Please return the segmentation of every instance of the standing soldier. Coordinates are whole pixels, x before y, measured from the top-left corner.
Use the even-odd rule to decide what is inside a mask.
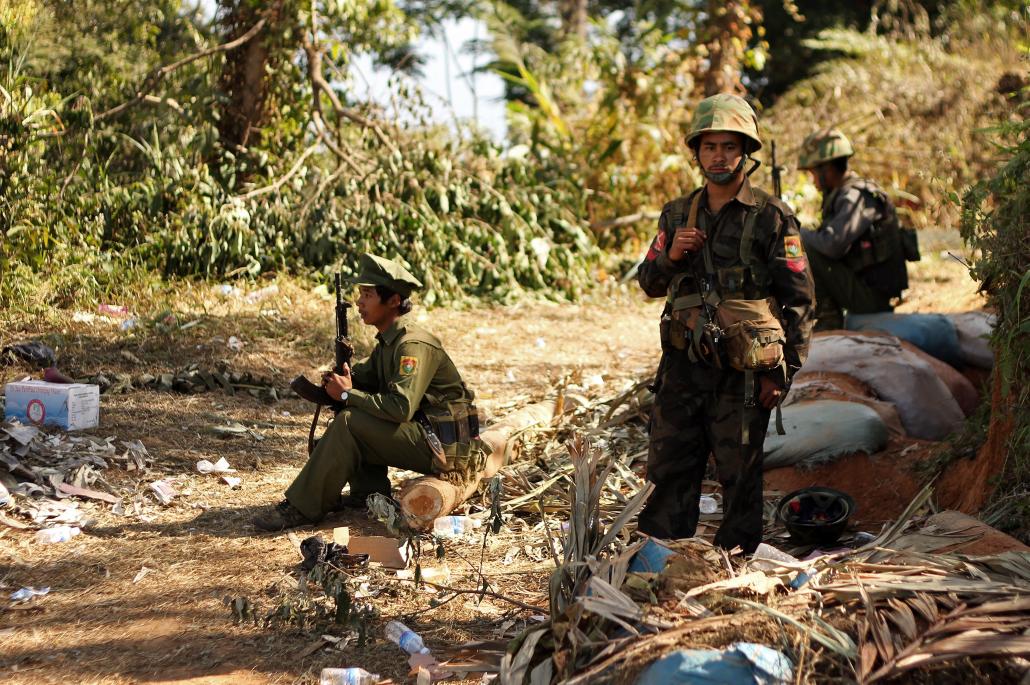
[[[803,245],[808,256],[815,283],[818,306],[816,327],[820,330],[844,328],[844,311],[859,314],[894,311],[891,300],[900,296],[908,284],[906,264],[907,249],[894,206],[884,191],[879,186],[848,169],[848,160],[854,153],[852,144],[842,132],[831,129],[812,133],[802,144],[798,167],[809,171],[822,195],[822,223],[816,231],[802,231]]]
[[[810,336],[813,287],[795,217],[787,205],[751,184],[745,171],[750,155],[761,148],[755,112],[741,97],[721,93],[703,100],[696,109],[686,141],[707,180],[702,187],[665,205],[659,219],[658,232],[638,273],[639,283],[649,297],[667,297],[661,323],[663,355],[655,385],[655,403],[651,418],[647,476],[656,488],[639,518],[638,530],[652,536],[675,539],[693,536],[698,522],[701,485],[710,453],[714,457],[723,492],[724,518],[714,542],[727,550],[739,546],[748,554],[761,542],[763,525],[762,476],[763,443],[772,407],[776,407],[806,356]]]
[[[328,513],[342,506],[364,506],[366,496],[375,492],[390,494],[388,467],[392,466],[461,481],[483,468],[487,451],[478,436],[478,419],[473,396],[435,335],[400,318],[411,310],[410,293],[422,284],[399,263],[368,254],[361,256],[357,308],[363,322],[378,329],[377,343],[368,359],[346,368],[343,374],[327,373],[322,380],[325,389],[342,407],[278,506],[253,520],[261,530],[274,531],[318,522]],[[350,482],[352,496],[341,501],[341,489]]]

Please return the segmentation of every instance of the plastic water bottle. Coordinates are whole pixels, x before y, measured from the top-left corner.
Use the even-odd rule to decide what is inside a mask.
[[[761,559],[778,562],[791,563],[798,563],[798,559],[780,550],[765,543],[760,543],[753,554],[753,559]]]
[[[82,532],[78,527],[65,525],[39,530],[36,534],[35,539],[38,544],[50,544],[66,542]]]
[[[467,516],[447,516],[434,519],[434,534],[440,537],[447,538],[455,538],[479,528],[482,524],[481,520],[471,518]]]
[[[402,623],[394,620],[387,623],[385,630],[386,636],[389,640],[401,647],[405,652],[412,654],[416,653],[427,654],[430,650],[426,648],[421,637]]]
[[[717,512],[718,508],[718,503],[714,498],[707,495],[702,495],[700,498],[700,512],[703,514],[713,514]]]
[[[348,668],[326,668],[322,669],[320,679],[320,685],[373,685],[380,680],[379,674],[373,674],[361,668],[355,667]]]

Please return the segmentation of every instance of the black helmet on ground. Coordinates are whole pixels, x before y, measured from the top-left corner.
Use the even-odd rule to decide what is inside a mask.
[[[827,487],[811,487],[797,490],[783,497],[778,504],[776,511],[778,519],[784,524],[792,539],[800,544],[826,545],[836,542],[846,528],[850,517],[856,510],[855,502],[851,496],[843,492]]]

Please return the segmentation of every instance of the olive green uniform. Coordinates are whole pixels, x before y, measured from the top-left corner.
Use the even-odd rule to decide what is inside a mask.
[[[762,448],[770,412],[757,403],[759,374],[749,375],[729,368],[715,369],[693,360],[688,351],[669,344],[668,328],[663,326],[663,356],[655,386],[655,404],[651,414],[647,477],[656,487],[639,518],[638,530],[661,538],[681,538],[694,536],[699,517],[699,496],[709,455],[714,453],[719,479],[723,488],[723,521],[714,541],[728,550],[738,545],[750,554],[762,537]],[[785,368],[767,373],[784,389],[806,358],[810,335],[814,288],[801,245],[797,221],[788,205],[752,186],[746,177],[736,196],[716,213],[708,211],[707,192],[703,189],[665,205],[659,220],[657,236],[638,272],[638,281],[649,297],[669,296],[662,322],[667,323],[673,299],[699,293],[694,270],[711,283],[723,300],[776,298],[774,311],[785,331]],[[689,207],[696,193],[701,193],[697,223],[707,236],[703,250],[673,262],[667,252],[677,228],[686,224]],[[755,385],[749,390],[744,387],[747,378]]]
[[[426,473],[442,473],[451,478],[465,478],[472,470],[481,468],[487,452],[478,436],[478,420],[473,407],[473,396],[438,339],[425,329],[399,321],[377,336],[377,344],[369,358],[350,369],[354,388],[349,391],[343,407],[311,454],[308,461],[286,492],[286,499],[310,521],[320,520],[339,503],[341,489],[350,482],[352,493],[389,492],[388,466]],[[434,450],[427,435],[432,430],[441,444]]]
[[[824,196],[822,206],[822,223],[816,231],[802,231],[802,238],[812,269],[819,306],[819,329],[843,327],[842,309],[857,314],[892,311],[891,299],[899,296],[908,285],[904,251],[901,240],[900,227],[894,207],[885,192],[872,182],[848,171],[839,187]]]

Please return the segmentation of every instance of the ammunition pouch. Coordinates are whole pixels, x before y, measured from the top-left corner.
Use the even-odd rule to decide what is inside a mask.
[[[705,302],[698,294],[685,295],[673,299],[663,339],[668,341],[668,345],[674,349],[686,351],[691,362],[698,363],[717,369],[723,368],[723,356],[721,348],[723,333],[718,321],[709,320],[708,311],[717,307],[719,303],[718,294],[709,291]]]
[[[479,445],[479,419],[476,407],[468,402],[446,402],[438,405],[425,406],[416,413],[416,420],[426,432],[428,442],[434,453],[433,469],[438,473],[457,472],[463,474],[478,473],[485,465],[485,454]]]

